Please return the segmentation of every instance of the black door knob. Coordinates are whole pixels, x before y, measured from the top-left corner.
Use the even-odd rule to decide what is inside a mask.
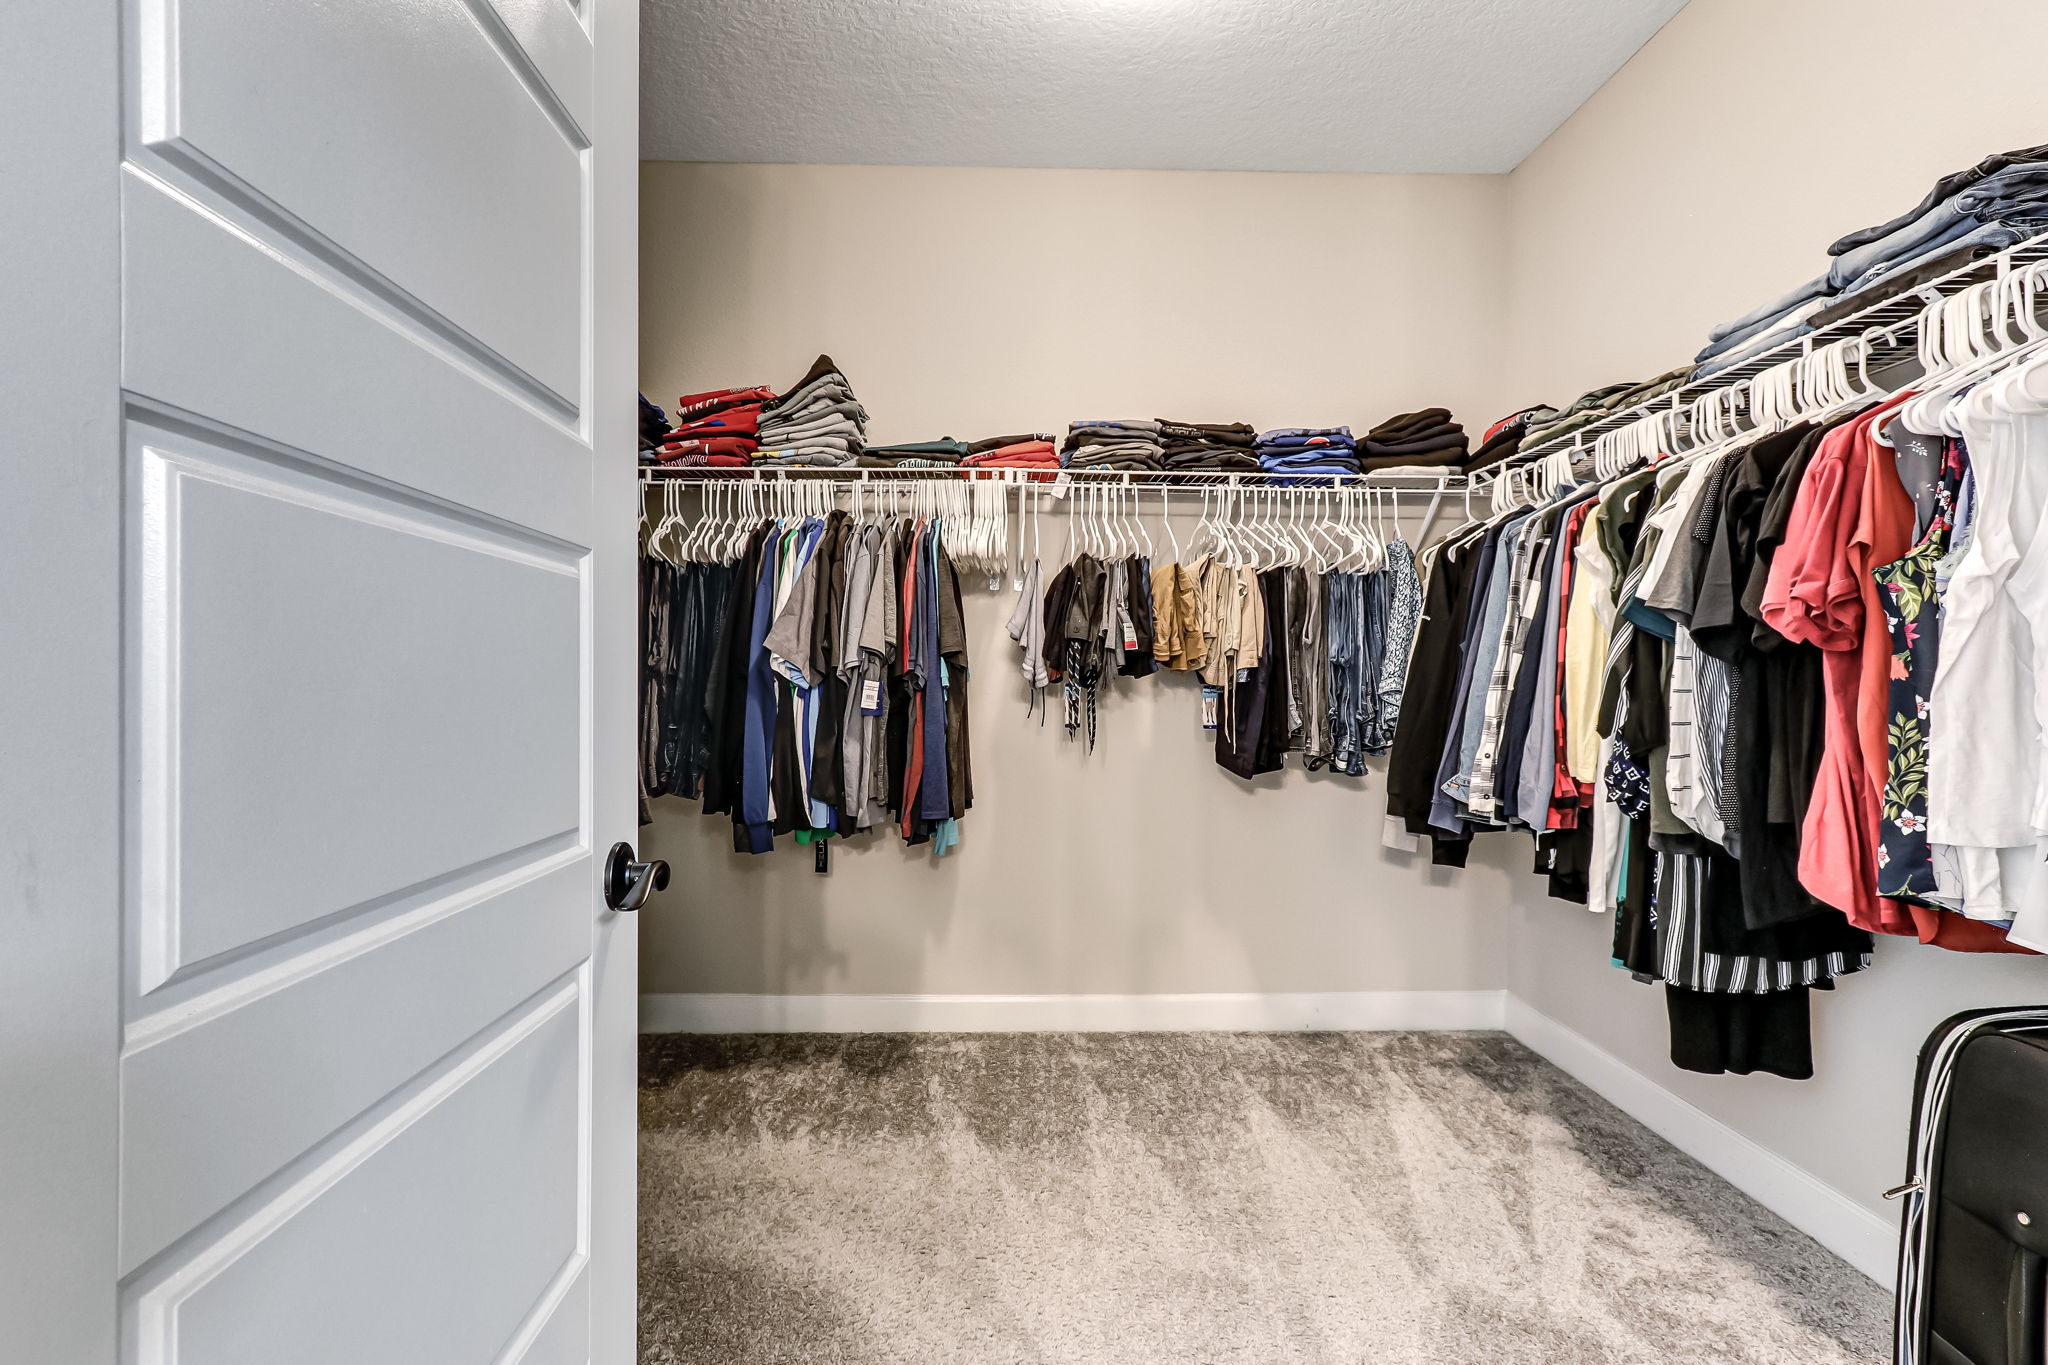
[[[630,843],[620,841],[611,848],[605,867],[604,895],[607,906],[617,912],[633,912],[641,908],[653,892],[665,889],[669,882],[669,866],[664,860],[636,861],[635,851]]]

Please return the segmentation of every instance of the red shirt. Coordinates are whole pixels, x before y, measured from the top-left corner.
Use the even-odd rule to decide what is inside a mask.
[[[1907,394],[1826,434],[1805,474],[1788,523],[1785,541],[1774,556],[1762,609],[1766,621],[1788,638],[1823,650],[1824,748],[1801,838],[1799,881],[1816,898],[1843,911],[1854,924],[1873,931],[1918,936],[1918,928],[1908,906],[1875,896],[1877,831],[1883,782],[1883,730],[1891,642],[1868,569],[1892,561],[1910,547],[1915,509],[1890,461],[1871,431]],[[1874,781],[1866,742],[1864,712],[1873,709],[1878,719],[1878,764]],[[1867,705],[1867,678],[1874,668],[1877,692],[1874,708]]]

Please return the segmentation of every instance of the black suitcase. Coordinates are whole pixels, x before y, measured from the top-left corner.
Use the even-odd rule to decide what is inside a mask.
[[[1933,1032],[1920,1052],[1907,1183],[1891,1193],[1904,1197],[1895,1330],[1896,1365],[2044,1365],[2048,1360],[2048,1337],[2044,1337],[2044,1297],[2048,1297],[2048,1007],[1969,1011],[1949,1019]]]

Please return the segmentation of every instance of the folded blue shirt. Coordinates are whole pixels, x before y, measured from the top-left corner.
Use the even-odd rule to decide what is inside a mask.
[[[1321,438],[1327,441],[1340,441],[1344,443],[1353,443],[1354,439],[1348,425],[1329,428],[1290,428],[1276,429],[1260,434],[1256,439],[1257,445],[1280,444],[1300,444],[1311,439]]]

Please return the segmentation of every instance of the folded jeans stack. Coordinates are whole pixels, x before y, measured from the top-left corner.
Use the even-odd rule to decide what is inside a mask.
[[[1316,476],[1354,475],[1361,471],[1357,443],[1348,425],[1330,428],[1288,428],[1271,430],[1257,435],[1255,448],[1260,466],[1267,473],[1287,476],[1285,483],[1312,482]]]
[[[1827,276],[1831,294],[1850,292],[1889,270],[1919,259],[1987,225],[2048,216],[2048,160],[2016,164],[1953,195],[1887,235],[1836,256]]]
[[[748,464],[757,450],[760,421],[765,404],[775,401],[774,391],[760,385],[684,395],[678,399],[674,426],[654,452],[662,463],[690,466],[740,466]]]
[[[768,465],[832,466],[851,464],[864,450],[867,413],[855,397],[846,378],[829,356],[821,354],[801,381],[780,400],[764,408],[760,420],[757,463]]]
[[[2048,232],[2048,220],[2035,220],[2031,223],[1989,225],[1916,261],[1904,262],[1851,292],[1834,297],[1807,320],[1815,331],[1903,294],[1909,293],[2029,238]]]
[[[1993,155],[1970,168],[1942,177],[1918,205],[1888,222],[1847,234],[1828,248],[1829,256],[1839,257],[1885,237],[1919,219],[1952,196],[1974,187],[1986,179],[2017,165],[2048,160],[2048,143]]]
[[[1918,205],[1890,221],[1846,235],[1829,247],[1830,265],[1822,274],[1746,315],[1715,328],[1698,360],[1702,377],[1720,373],[1904,291],[1887,283],[1893,276],[1916,273],[1923,284],[1986,255],[2048,231],[2048,144],[1996,154],[1969,168],[1940,178]],[[1958,257],[1942,271],[1928,267],[1966,249],[1988,248],[1979,255]]]
[[[1469,454],[1469,441],[1463,427],[1452,418],[1449,410],[1438,407],[1399,415],[1385,421],[1367,433],[1362,468],[1367,471],[1412,466],[1432,467],[1461,464]]]
[[[1163,447],[1160,438],[1160,422],[1144,419],[1078,421],[1071,424],[1060,453],[1061,465],[1076,469],[1108,469],[1138,472],[1156,472],[1162,468]]]
[[[1161,440],[1164,448],[1163,463],[1166,470],[1182,472],[1257,472],[1261,466],[1253,453],[1256,430],[1246,423],[1200,423],[1158,418]]]

